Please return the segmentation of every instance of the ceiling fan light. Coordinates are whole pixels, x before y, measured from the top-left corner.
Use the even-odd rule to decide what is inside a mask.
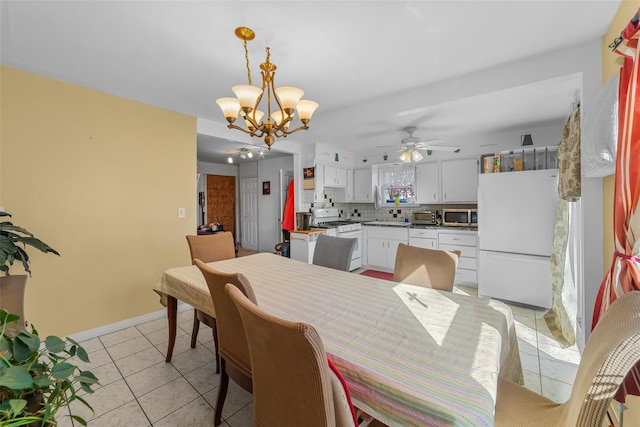
[[[251,159],[252,157],[253,159],[253,153],[250,151],[247,152],[247,157]]]
[[[310,121],[312,116],[315,111],[319,106],[319,103],[309,100],[302,100],[297,103],[296,109],[300,119],[305,125]]]
[[[240,156],[240,158],[244,160],[245,158],[246,160],[247,156],[244,152],[241,152],[239,156]]]
[[[253,110],[256,106],[256,102],[262,93],[262,89],[255,86],[249,85],[236,85],[232,87],[232,90],[237,97],[241,108],[245,111],[249,112]]]
[[[224,98],[220,98],[215,101],[221,109],[225,118],[231,123],[233,123],[237,117],[240,109],[240,104],[237,98],[225,97]]]
[[[399,157],[401,161],[405,162],[409,162],[411,161],[411,157],[408,150],[405,150]]]
[[[423,157],[419,152],[417,149],[413,149],[412,154],[413,161],[417,162],[423,159]]]
[[[231,156],[230,155],[227,159],[227,161],[229,164],[233,163],[233,160]]]
[[[276,94],[276,95],[280,101],[281,106],[284,111],[285,112],[290,115],[292,114],[301,98],[304,94],[304,91],[298,88],[285,86],[274,89]]]

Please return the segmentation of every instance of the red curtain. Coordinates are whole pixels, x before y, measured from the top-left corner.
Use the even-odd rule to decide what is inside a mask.
[[[282,229],[291,231],[295,229],[294,199],[294,180],[291,180],[288,186],[287,192],[287,196],[284,207],[283,214]]]
[[[615,51],[625,58],[620,73],[618,107],[618,143],[616,163],[614,201],[614,235],[615,251],[610,269],[604,279],[598,293],[594,309],[592,328],[596,325],[600,317],[619,295],[635,290],[640,290],[640,213],[637,208],[640,195],[640,100],[639,77],[640,59],[638,52],[639,23],[637,14],[621,34],[622,41]],[[629,374],[615,397],[620,402],[625,402],[625,395],[630,394],[640,396],[640,364]]]

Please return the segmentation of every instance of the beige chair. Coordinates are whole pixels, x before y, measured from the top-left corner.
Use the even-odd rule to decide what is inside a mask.
[[[498,384],[495,419],[495,427],[553,427],[558,426],[597,427],[601,426],[612,399],[626,376],[633,366],[640,361],[640,291],[633,291],[618,298],[609,308],[597,324],[587,342],[580,362],[569,400],[562,404],[556,403],[524,387],[500,378]]]
[[[195,259],[199,259],[205,263],[234,258],[235,256],[235,245],[232,232],[225,232],[207,235],[187,235],[186,238],[189,246],[192,262]],[[194,316],[191,341],[191,348],[195,348],[200,324],[203,323],[212,328],[215,347],[216,359],[216,373],[219,372],[218,340],[216,330],[216,319],[207,314],[194,309]]]
[[[347,426],[352,427],[356,424],[344,390],[339,380],[328,365],[327,358],[322,342],[317,332],[311,325],[281,319],[262,310],[252,302],[235,286],[228,284],[224,288],[235,303],[241,316],[247,338],[250,354],[253,381],[254,409],[254,426],[267,427],[278,426],[283,427],[304,426],[308,427]]]
[[[229,283],[237,287],[252,303],[257,304],[254,292],[247,278],[241,273],[228,274],[214,269],[197,258],[193,261],[203,274],[209,288],[216,314],[216,320],[220,360],[220,382],[215,409],[214,426],[220,425],[222,411],[227,392],[229,378],[248,392],[252,393],[251,364],[248,346],[241,318],[233,301],[225,291],[225,285]]]
[[[318,265],[344,271],[349,271],[353,252],[357,243],[357,238],[341,238],[320,234],[317,239],[312,262],[314,265]]]
[[[440,290],[452,291],[460,252],[454,251],[435,250],[411,246],[401,243],[398,247],[395,262],[393,280],[399,282],[432,288]]]

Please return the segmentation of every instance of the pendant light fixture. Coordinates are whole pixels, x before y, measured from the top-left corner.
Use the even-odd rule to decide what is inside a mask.
[[[274,83],[276,65],[270,62],[270,48],[266,47],[266,61],[260,65],[262,80],[262,87],[253,86],[249,64],[247,41],[253,40],[255,36],[254,31],[246,27],[238,27],[235,31],[236,36],[243,40],[248,77],[248,85],[236,85],[231,88],[237,98],[219,98],[216,102],[220,107],[228,123],[228,128],[242,131],[253,137],[263,138],[269,150],[276,138],[284,137],[301,130],[307,130],[309,121],[319,105],[313,101],[301,99],[304,93],[301,89],[286,86],[276,88]],[[290,130],[296,110],[302,125]],[[237,118],[239,113],[244,120],[246,128],[234,124]],[[263,99],[266,99],[266,113],[258,109]],[[260,121],[265,117],[265,121]]]

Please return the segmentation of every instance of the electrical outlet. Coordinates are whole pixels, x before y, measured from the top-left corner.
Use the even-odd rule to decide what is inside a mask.
[[[178,208],[178,218],[180,219],[184,219],[186,216],[185,208]]]

